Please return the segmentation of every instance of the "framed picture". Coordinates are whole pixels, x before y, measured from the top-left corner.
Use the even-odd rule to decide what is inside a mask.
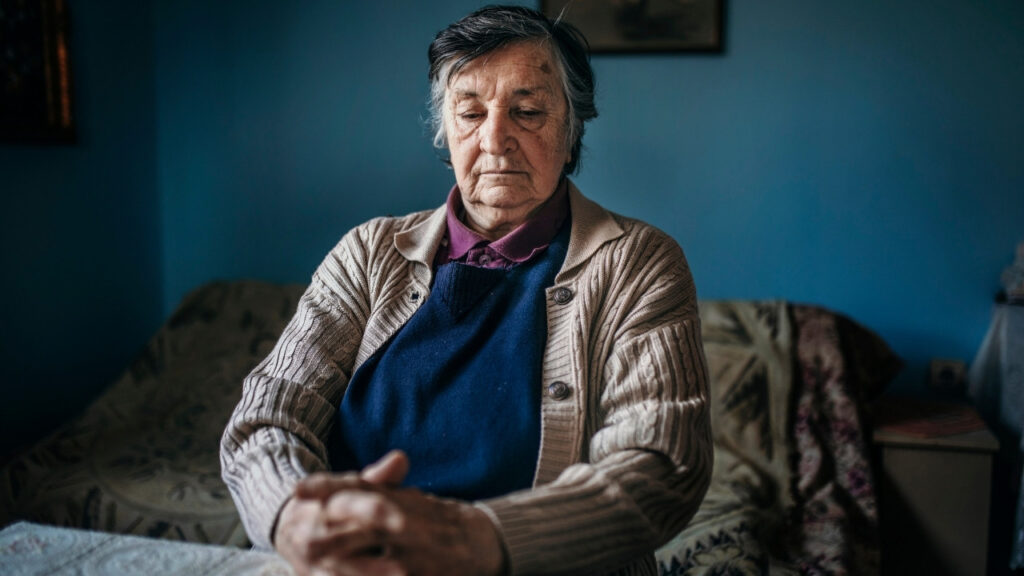
[[[0,141],[18,143],[38,143],[42,142],[69,143],[74,141],[75,136],[72,100],[71,71],[68,36],[67,0],[0,0]]]
[[[724,0],[541,0],[541,10],[550,18],[561,17],[578,28],[587,37],[592,53],[660,52],[721,52],[723,48]]]

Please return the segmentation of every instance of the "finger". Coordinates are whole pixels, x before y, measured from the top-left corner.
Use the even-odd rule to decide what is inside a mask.
[[[284,557],[305,563],[312,558],[308,549],[308,542],[319,534],[326,533],[327,529],[323,521],[323,506],[322,502],[311,500],[291,499],[282,512],[275,534],[275,547]]]
[[[405,525],[404,515],[400,507],[389,500],[386,494],[379,492],[372,492],[357,490],[349,490],[336,493],[328,499],[325,505],[325,519],[328,525],[342,523],[354,524],[370,530],[384,531],[394,533],[401,531]]]
[[[347,560],[362,556],[377,557],[389,554],[397,548],[390,543],[390,536],[386,533],[354,524],[345,524],[330,528],[328,532],[308,542],[311,561],[317,561],[327,558],[342,559]]]
[[[355,569],[355,574],[364,575],[371,574],[385,576],[403,576],[409,573],[394,559],[386,557],[358,557],[349,563],[351,567]]]
[[[339,474],[315,473],[300,481],[295,488],[295,494],[296,498],[326,500],[333,494],[339,491],[364,487],[366,483],[356,475],[352,473]]]
[[[356,568],[349,566],[343,562],[328,558],[325,558],[312,567],[308,576],[364,576],[364,574],[358,572]]]
[[[360,477],[364,480],[371,483],[392,486],[399,486],[404,480],[409,470],[409,460],[406,454],[399,450],[392,450],[376,462],[367,467],[361,472]]]
[[[352,558],[327,557],[316,564],[311,572],[317,576],[363,576],[367,575],[384,576],[403,576],[408,573],[395,559],[381,556],[360,556]]]

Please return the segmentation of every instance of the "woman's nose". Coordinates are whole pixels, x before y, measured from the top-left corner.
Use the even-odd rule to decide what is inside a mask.
[[[488,114],[481,129],[480,141],[482,150],[493,155],[504,155],[514,150],[517,145],[514,132],[514,124],[508,116],[507,111],[493,111]]]

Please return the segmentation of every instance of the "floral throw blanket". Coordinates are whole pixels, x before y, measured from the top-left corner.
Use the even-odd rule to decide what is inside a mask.
[[[859,575],[878,574],[879,556],[876,501],[861,409],[867,397],[874,397],[899,368],[899,361],[882,341],[864,328],[825,309],[778,302],[708,301],[701,303],[702,331],[712,384],[712,418],[715,442],[715,467],[710,491],[692,523],[657,553],[662,575],[850,574]]]
[[[708,301],[701,303],[704,342],[711,372],[715,462],[712,488],[692,524],[657,553],[663,574],[876,574],[878,562],[875,498],[859,407],[886,382],[895,360],[884,343],[859,326],[826,310],[778,302]],[[189,295],[126,372],[80,416],[8,464],[0,473],[0,527],[21,519],[46,524],[203,543],[245,546],[249,545],[230,496],[220,479],[219,438],[240,393],[241,380],[269,351],[293,313],[304,286],[245,281],[209,284]]]

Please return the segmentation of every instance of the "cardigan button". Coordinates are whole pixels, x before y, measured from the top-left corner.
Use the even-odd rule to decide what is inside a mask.
[[[567,399],[571,394],[571,388],[566,382],[560,381],[556,381],[547,386],[548,393],[551,398],[559,401]]]
[[[568,288],[564,287],[560,287],[555,290],[553,295],[553,299],[556,304],[563,305],[569,303],[573,299],[574,293]]]

